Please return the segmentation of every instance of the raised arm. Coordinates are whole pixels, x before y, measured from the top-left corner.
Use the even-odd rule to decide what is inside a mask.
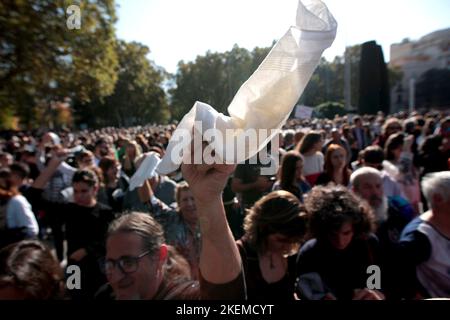
[[[202,289],[202,297],[206,297],[210,299],[223,298],[241,299],[245,297],[245,286],[243,282],[242,266],[239,252],[227,222],[226,216],[221,194],[226,184],[228,178],[236,166],[224,165],[191,165],[183,164],[181,168],[184,177],[187,181],[194,196],[198,214],[202,237],[202,245],[200,257],[200,272],[202,278],[211,284],[224,284],[234,282],[233,288],[230,293],[225,293],[226,289],[223,287],[224,296],[217,295],[213,294],[212,296],[204,292],[209,290],[204,282]]]
[[[64,159],[65,157],[65,153],[61,151],[54,154],[54,155],[51,159],[46,167],[42,170],[40,174],[37,178],[32,185],[33,188],[38,189],[44,189],[46,184],[51,178],[58,168]]]
[[[146,203],[149,202],[154,194],[149,182],[146,180],[142,186],[137,189],[139,198],[142,203]]]

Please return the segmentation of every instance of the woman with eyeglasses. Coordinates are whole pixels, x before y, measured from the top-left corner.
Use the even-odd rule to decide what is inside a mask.
[[[171,255],[164,236],[164,231],[155,218],[148,214],[142,213],[133,213],[121,217],[111,224],[106,241],[105,269],[109,284],[116,299],[166,300],[215,299],[244,299],[246,294],[241,260],[238,249],[228,225],[221,195],[230,174],[234,171],[234,166],[224,165],[192,165],[182,164],[183,175],[189,185],[196,204],[199,225],[202,234],[199,267],[199,281],[190,281],[186,268],[173,260],[175,256]]]
[[[295,255],[306,232],[307,216],[305,209],[296,196],[284,190],[272,192],[262,198],[249,210],[244,222],[245,235],[237,242],[243,262],[249,300],[294,300],[295,269]]]
[[[187,299],[194,298],[198,290],[198,283],[191,279],[189,263],[172,247],[165,244],[164,232],[160,224],[148,214],[134,212],[120,217],[110,225],[107,238],[107,256],[102,261],[102,268],[108,280],[108,285],[101,288],[96,295],[96,299],[107,299],[114,298],[119,300],[146,299],[174,299],[180,295]]]

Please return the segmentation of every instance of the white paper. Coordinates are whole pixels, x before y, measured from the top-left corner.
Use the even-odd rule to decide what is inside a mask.
[[[161,160],[155,152],[151,152],[146,154],[144,159],[141,163],[137,171],[133,175],[130,180],[129,189],[131,191],[138,187],[142,186],[146,180],[152,178],[155,174],[156,168]]]
[[[295,118],[302,119],[309,119],[312,117],[313,109],[313,108],[301,105],[298,105],[296,108],[295,114]]]

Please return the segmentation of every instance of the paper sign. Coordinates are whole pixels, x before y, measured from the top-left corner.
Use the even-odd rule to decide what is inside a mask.
[[[313,109],[313,108],[305,106],[299,105],[296,107],[295,118],[302,119],[310,119],[312,115]]]

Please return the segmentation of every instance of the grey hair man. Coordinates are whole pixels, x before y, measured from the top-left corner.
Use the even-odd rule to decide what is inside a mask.
[[[353,172],[350,178],[350,183],[354,192],[369,203],[374,212],[377,222],[380,223],[387,220],[388,210],[388,202],[387,198],[384,194],[382,175],[379,171],[371,167],[363,167]]]
[[[450,250],[448,249],[450,246],[450,171],[445,171],[428,174],[424,177],[421,184],[424,195],[431,209],[413,220],[406,226],[401,236],[398,250],[396,253],[396,262],[401,268],[398,278],[404,280],[404,284],[399,284],[406,289],[410,289],[409,292],[403,292],[406,298],[419,294],[424,297],[441,298],[450,298]],[[417,287],[406,286],[412,283],[418,283]]]
[[[389,197],[384,194],[383,183],[383,174],[378,170],[371,167],[364,167],[353,172],[350,178],[350,182],[353,191],[363,199],[367,201],[373,210],[377,224],[377,229],[376,233],[379,238],[381,246],[391,246],[399,241],[400,235],[405,226],[411,221],[414,215],[414,210],[410,204],[404,199],[400,197]]]

